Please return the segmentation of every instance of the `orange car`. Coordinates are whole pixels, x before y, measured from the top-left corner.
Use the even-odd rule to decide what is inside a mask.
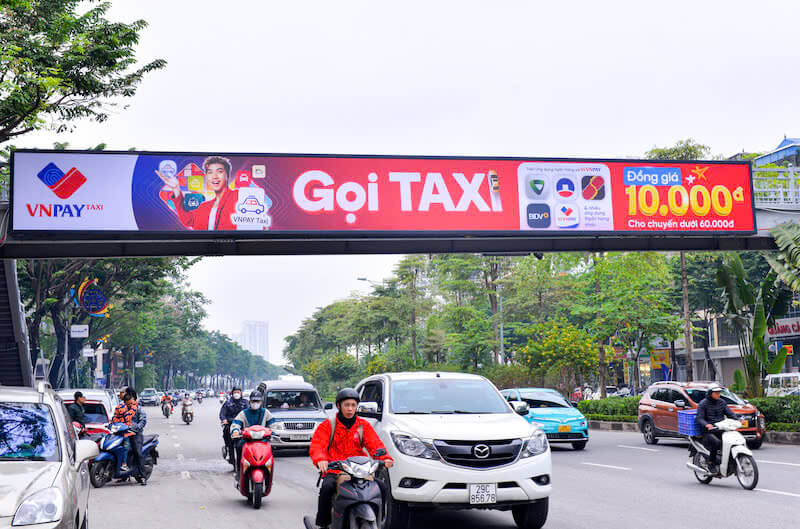
[[[696,408],[706,395],[707,390],[716,383],[710,382],[656,382],[647,389],[640,400],[638,410],[638,423],[646,444],[656,444],[659,437],[681,438],[685,437],[678,432],[678,410]],[[739,431],[747,440],[748,446],[756,450],[762,445],[766,427],[764,415],[754,406],[727,389],[723,389],[721,396],[735,414],[740,415],[743,426]]]

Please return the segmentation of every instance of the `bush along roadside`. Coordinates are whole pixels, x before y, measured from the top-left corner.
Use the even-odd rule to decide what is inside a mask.
[[[749,402],[758,408],[764,415],[769,427],[769,423],[800,423],[800,397],[793,396],[789,397],[767,397],[750,399]]]
[[[637,416],[627,415],[612,415],[600,414],[588,413],[584,415],[588,420],[592,420],[612,422],[625,422],[636,423],[638,419]]]
[[[578,402],[578,408],[587,418],[589,414],[632,416],[638,416],[638,405],[641,398],[639,395],[634,397],[613,397],[597,400],[586,400]]]
[[[792,423],[768,422],[766,426],[767,431],[786,432],[800,432],[800,423]]]

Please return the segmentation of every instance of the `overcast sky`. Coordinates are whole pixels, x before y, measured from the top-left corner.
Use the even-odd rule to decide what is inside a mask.
[[[167,59],[167,69],[147,76],[127,110],[119,110],[106,124],[82,124],[72,135],[34,134],[13,142],[22,147],[49,147],[56,138],[81,149],[103,142],[116,149],[195,151],[611,157],[640,156],[651,147],[668,145],[690,136],[712,147],[714,154],[772,150],[786,133],[800,135],[798,111],[797,25],[800,3],[783,1],[542,2],[538,1],[287,1],[116,0],[109,18],[127,22],[141,17],[149,22],[138,49],[140,60]],[[379,280],[389,275],[397,256],[313,257],[208,258],[190,272],[191,284],[212,299],[206,327],[234,334],[244,319],[269,320],[271,357],[276,361],[284,339],[315,309],[357,289],[370,290],[357,276]]]

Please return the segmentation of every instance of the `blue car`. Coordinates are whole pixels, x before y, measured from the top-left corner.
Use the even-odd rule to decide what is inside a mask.
[[[550,443],[571,443],[574,450],[581,450],[585,448],[589,438],[587,421],[583,414],[555,390],[543,388],[513,388],[501,391],[507,401],[521,401],[527,403],[529,407],[528,413],[525,417],[528,422],[540,424]]]

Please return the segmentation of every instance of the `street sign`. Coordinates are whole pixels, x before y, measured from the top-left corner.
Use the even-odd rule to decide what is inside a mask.
[[[97,377],[95,380],[96,385],[103,387],[105,387],[106,383],[106,381],[104,377]]]
[[[787,355],[793,355],[793,345],[790,344],[788,345],[783,346],[786,347],[787,351]]]
[[[135,366],[136,368],[140,368],[144,367],[144,362],[142,361],[135,361]]]
[[[82,351],[82,356],[87,358],[94,357],[94,350],[90,347],[85,347]]]
[[[71,338],[88,338],[89,334],[89,325],[71,325],[70,330],[70,334]]]

